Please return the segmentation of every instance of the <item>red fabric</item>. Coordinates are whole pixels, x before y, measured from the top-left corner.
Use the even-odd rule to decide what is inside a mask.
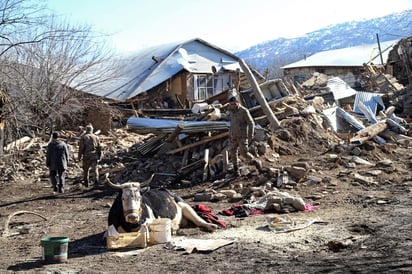
[[[251,207],[239,204],[235,204],[229,209],[227,209],[220,212],[219,213],[226,216],[232,216],[234,215],[236,217],[246,217],[250,215],[265,214],[265,212],[261,209]]]
[[[227,224],[223,221],[219,220],[217,216],[213,213],[211,209],[205,205],[201,204],[200,204],[192,206],[192,207],[196,212],[199,216],[207,222],[216,224],[221,227],[226,228]]]

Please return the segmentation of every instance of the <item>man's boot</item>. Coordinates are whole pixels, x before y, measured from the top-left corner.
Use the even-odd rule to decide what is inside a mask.
[[[64,193],[64,189],[63,185],[59,185],[58,188],[58,192],[60,193]]]
[[[237,164],[233,166],[233,172],[234,176],[239,177],[241,175]]]

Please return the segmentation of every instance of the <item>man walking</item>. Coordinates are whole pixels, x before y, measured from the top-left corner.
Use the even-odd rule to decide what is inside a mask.
[[[47,149],[46,160],[46,164],[49,170],[50,177],[54,192],[64,193],[65,179],[65,171],[68,165],[69,153],[67,145],[64,141],[60,140],[60,136],[59,132],[54,132],[52,135],[52,141],[48,144]]]
[[[229,158],[233,165],[233,170],[235,175],[239,176],[238,164],[239,162],[238,153],[249,162],[257,163],[252,154],[248,152],[248,146],[249,142],[253,139],[255,123],[247,108],[241,106],[237,98],[232,96],[229,100],[229,115],[230,123],[229,136],[230,140],[229,147]]]
[[[101,158],[101,149],[99,137],[93,133],[93,126],[90,124],[86,126],[86,132],[81,137],[79,142],[79,146],[78,157],[79,161],[83,160],[83,176],[84,184],[87,188],[89,185],[89,171],[91,170],[92,175],[94,182],[94,186],[97,187],[99,186],[99,180],[98,163]]]

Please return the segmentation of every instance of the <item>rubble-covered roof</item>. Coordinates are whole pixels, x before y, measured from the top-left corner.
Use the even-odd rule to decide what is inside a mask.
[[[367,44],[359,46],[340,49],[325,51],[314,54],[311,56],[304,59],[282,67],[282,69],[287,69],[303,67],[334,67],[361,66],[365,63],[367,64],[372,62],[376,65],[381,65],[381,60],[379,54],[379,49],[378,44],[374,43],[375,44]],[[386,62],[390,49],[400,40],[390,40],[392,41],[381,42],[380,45],[384,62]]]
[[[99,96],[121,101],[129,99],[138,95],[158,85],[183,70],[193,73],[212,73],[212,65],[219,71],[220,69],[233,70],[240,69],[236,56],[229,52],[206,42],[198,38],[187,41],[162,45],[150,48],[146,48],[122,58],[116,67],[116,77],[99,85],[87,86],[78,86],[76,89]]]

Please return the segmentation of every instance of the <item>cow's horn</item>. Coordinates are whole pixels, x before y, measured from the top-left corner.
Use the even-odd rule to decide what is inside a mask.
[[[155,175],[155,173],[153,173],[150,178],[140,184],[143,185],[150,184],[153,179],[153,178]]]
[[[114,184],[109,178],[109,174],[107,172],[105,175],[105,180],[109,186],[115,189],[120,190],[122,189],[121,185]]]

